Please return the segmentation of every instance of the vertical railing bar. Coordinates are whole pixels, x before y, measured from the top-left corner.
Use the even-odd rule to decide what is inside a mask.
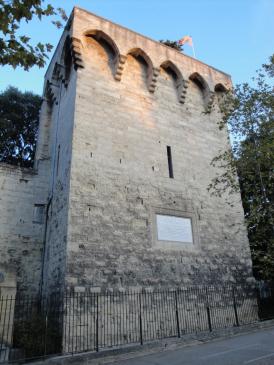
[[[139,318],[139,307],[138,309],[139,302],[138,298],[139,294],[138,293],[134,293],[133,297],[134,299],[135,316],[136,322],[136,342],[140,341],[140,332],[139,325],[140,327]],[[138,330],[139,328],[139,332]]]
[[[120,343],[123,345],[125,341],[124,338],[124,304],[123,306],[124,300],[124,292],[120,292],[120,329],[121,327],[120,336]]]
[[[64,348],[66,348],[67,351],[68,349],[68,339],[67,341],[68,335],[69,326],[68,317],[68,311],[67,296],[67,292],[66,289],[64,293],[65,305],[63,319],[64,320],[66,329],[64,337],[62,339],[62,348],[64,352]],[[66,350],[65,353],[67,352]],[[65,344],[65,347],[64,346]]]
[[[143,342],[144,342],[148,339],[146,338],[147,332],[146,334],[147,326],[147,311],[145,309],[145,302],[147,291],[143,291],[145,292],[141,293],[142,307],[142,332]]]
[[[96,294],[94,293],[92,293],[92,299],[93,307],[94,307],[92,312],[93,316],[92,316],[93,318],[93,322],[92,320],[93,326],[93,332],[92,330],[93,336],[93,349],[96,350],[96,315],[97,309],[96,302],[97,304],[96,299]]]
[[[69,296],[69,349],[72,354],[73,344],[73,325],[72,318],[73,312],[72,314],[73,307],[72,296],[72,292],[70,289]]]
[[[118,347],[119,343],[119,309],[120,309],[119,305],[119,301],[120,297],[119,296],[119,292],[117,292],[115,296],[116,312],[116,344]]]
[[[104,296],[102,293],[98,293],[99,298],[99,302],[100,312],[101,313],[100,318],[100,324],[98,320],[98,324],[99,336],[98,343],[98,348],[104,348],[104,333],[105,321],[104,304]],[[99,329],[100,327],[100,331]]]
[[[159,331],[159,314],[158,305],[157,296],[157,292],[153,292],[153,298],[154,306],[153,304],[154,310],[155,326],[155,339],[158,339]]]
[[[129,307],[128,309],[129,297],[129,293],[127,292],[125,299],[125,318],[126,334],[126,339],[127,345],[130,341],[129,330],[129,315],[128,311]]]
[[[5,332],[3,331],[5,331],[6,319],[6,312],[7,302],[7,298],[3,301],[6,301],[6,305],[4,305],[4,318],[2,332],[2,340],[3,342]],[[5,348],[5,358],[6,356],[6,351],[7,351]],[[1,349],[2,351],[2,346]]]
[[[115,320],[113,306],[113,299],[112,294],[113,293],[109,292],[110,302],[110,307],[109,305],[110,313],[110,321],[111,319],[110,326],[110,330],[111,346],[113,346],[115,342]],[[112,329],[113,327],[113,331]]]
[[[235,314],[236,326],[240,327],[239,326],[239,322],[237,308],[236,300],[235,296],[234,285],[232,289],[233,300],[234,314]]]
[[[166,325],[165,328],[166,333],[166,337],[170,337],[170,329],[172,334],[172,319],[170,315],[170,311],[169,298],[170,294],[169,289],[167,289],[165,290],[164,301],[164,305],[166,308],[165,314],[165,318],[167,318],[167,320],[165,320]],[[171,328],[170,326],[171,324]]]
[[[118,333],[117,322],[117,318],[118,314],[117,313],[118,309],[116,304],[116,300],[114,292],[113,293],[113,305],[115,313],[114,320],[115,318],[115,341],[114,345],[116,346],[118,341]]]
[[[79,295],[78,290],[74,295],[76,302],[76,311],[77,309],[76,315],[76,319],[75,328],[76,332],[75,341],[75,353],[79,352],[78,351],[78,327],[79,313],[78,315],[79,309],[79,302],[78,293]]]
[[[11,327],[11,333],[12,343],[13,345],[14,329],[15,318],[16,312],[16,294],[13,299],[13,319]]]
[[[139,293],[139,321],[140,337],[140,344],[143,345],[143,336],[142,321],[142,311],[141,296],[142,293]]]
[[[144,298],[143,303],[144,301],[144,310],[143,308],[146,317],[145,324],[145,330],[143,330],[144,336],[144,342],[148,341],[152,339],[152,330],[151,325],[152,321],[151,316],[151,309],[150,302],[152,291],[148,292],[145,292]]]
[[[88,339],[88,301],[89,293],[88,288],[85,293],[84,300],[85,314],[85,318],[84,316],[85,321],[84,330],[83,329],[85,339],[84,343],[85,351],[87,351],[89,350]]]
[[[72,354],[74,354],[74,349],[75,345],[74,344],[75,340],[74,336],[75,338],[75,294],[76,294],[74,290],[72,293],[73,310],[73,314],[72,312],[73,318],[73,326],[72,330],[73,328],[72,343]]]
[[[181,337],[180,330],[179,313],[178,315],[178,305],[177,290],[174,292],[175,296],[175,306],[176,316],[177,332],[178,338],[180,338]]]
[[[9,301],[9,313],[8,317],[7,330],[7,340],[9,340],[10,326],[11,309],[12,296],[12,294]]]
[[[99,332],[98,334],[99,330],[99,299],[98,294],[97,292],[96,301],[96,352],[99,352]]]
[[[107,343],[109,346],[109,342],[111,341],[111,335],[109,333],[110,324],[109,320],[110,322],[109,313],[109,294],[108,292],[106,293],[107,297],[107,335],[108,333],[107,339]]]
[[[152,318],[152,327],[151,325],[152,330],[152,334],[151,338],[152,340],[156,339],[157,331],[157,318],[155,308],[155,304],[154,306],[155,301],[154,297],[154,293],[152,292],[150,296],[150,305]]]
[[[206,308],[207,315],[208,325],[209,331],[212,332],[212,326],[210,312],[210,306],[209,299],[208,290],[206,287],[206,295],[207,299]],[[211,292],[212,294],[212,291]]]
[[[170,304],[170,297],[172,297],[172,293],[168,288],[167,290],[166,301],[168,313],[168,323],[170,323],[169,332],[169,337],[174,335],[174,330],[173,332],[174,324],[174,317],[173,315],[174,311],[172,311]]]
[[[124,330],[123,336],[125,344],[129,343],[128,342],[127,335],[127,328],[126,313],[127,309],[126,305],[127,299],[126,292],[124,292],[123,295],[123,332]]]
[[[118,304],[117,308],[118,310],[117,321],[117,325],[118,331],[117,329],[118,337],[118,345],[122,344],[121,343],[121,292],[118,292]]]
[[[148,293],[146,299],[146,304],[148,315],[148,320],[147,324],[148,328],[148,335],[150,340],[152,340],[154,339],[153,332],[153,320],[152,303],[152,292],[150,293]]]
[[[161,340],[163,338],[162,331],[163,333],[161,326],[162,328],[162,324],[164,320],[164,315],[163,311],[162,298],[161,292],[159,290],[157,291],[160,298],[160,312],[161,318],[160,325],[161,331],[160,336]]]
[[[102,337],[103,333],[102,332],[102,325],[103,321],[102,314],[103,316],[102,310],[103,312],[102,305],[102,297],[101,293],[98,293],[98,352],[101,347],[102,349],[102,341],[103,343]]]
[[[41,299],[41,311],[43,310],[42,308],[43,304],[43,300],[46,301],[45,306],[45,319],[44,336],[44,357],[46,356],[47,352],[47,338],[48,322],[48,298],[43,298],[45,299]]]
[[[113,294],[114,293],[110,292],[110,296],[111,300],[110,305],[110,310],[111,318],[113,326],[113,336],[111,336],[112,340],[112,345],[113,347],[116,343],[116,326],[115,328],[116,323],[115,310],[114,299]],[[112,333],[112,328],[111,331]]]

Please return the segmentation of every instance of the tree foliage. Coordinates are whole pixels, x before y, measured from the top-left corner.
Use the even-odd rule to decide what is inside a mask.
[[[34,157],[37,134],[39,122],[39,112],[42,99],[41,97],[30,92],[21,92],[17,89],[13,87],[10,87],[0,94],[0,161],[24,167],[31,167],[33,163]]]
[[[214,194],[221,195],[225,192],[234,192],[240,190],[242,198],[253,260],[254,274],[259,279],[274,280],[274,150],[274,89],[273,85],[274,77],[274,54],[269,63],[262,66],[253,80],[252,86],[247,83],[236,87],[233,94],[228,93],[221,103],[221,108],[222,117],[220,123],[220,128],[228,127],[232,136],[232,149],[224,151],[212,161],[212,165],[222,167],[222,172],[212,182],[210,188]]]
[[[167,46],[177,50],[178,51],[182,52],[183,50],[182,44],[181,46],[178,42],[179,41],[164,40],[160,40],[159,42],[166,45]]]
[[[67,18],[63,9],[59,8],[55,9],[51,4],[45,4],[45,0],[0,0],[0,65],[10,65],[15,68],[19,66],[23,67],[26,70],[35,65],[39,67],[43,67],[48,57],[48,53],[52,50],[52,45],[48,43],[42,44],[44,43],[39,42],[35,45],[31,44],[31,39],[29,36],[20,34],[20,26],[24,21],[28,23],[35,18],[41,20],[46,17],[58,16],[58,20],[54,20],[51,22],[59,28],[62,26],[60,19],[65,21]]]

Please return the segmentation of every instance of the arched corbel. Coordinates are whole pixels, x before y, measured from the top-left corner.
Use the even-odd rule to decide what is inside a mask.
[[[127,57],[127,56],[119,54],[117,57],[115,64],[115,72],[114,77],[117,81],[121,81],[121,79],[123,72]]]
[[[52,78],[53,82],[57,81],[57,82],[61,80],[61,81],[65,80],[65,67],[59,63],[56,62],[54,66],[53,72],[52,74]]]
[[[59,85],[58,85],[53,82],[51,82],[48,80],[46,84],[45,92],[45,96],[48,100],[51,103],[49,104],[54,104],[58,105],[58,95]]]
[[[156,88],[157,82],[158,77],[160,72],[160,68],[154,67],[152,67],[149,71],[148,84],[148,88],[149,92],[154,93]]]
[[[180,79],[177,86],[179,102],[182,104],[186,103],[185,102],[187,91],[189,84],[189,82],[190,81],[181,79],[181,81]]]
[[[206,100],[205,108],[207,113],[210,113],[212,110],[213,102],[214,104],[215,93],[209,90],[207,92],[206,98],[205,102]]]
[[[83,68],[85,67],[83,59],[82,49],[82,45],[81,40],[75,37],[71,37],[71,50],[74,67],[77,71],[78,68]]]

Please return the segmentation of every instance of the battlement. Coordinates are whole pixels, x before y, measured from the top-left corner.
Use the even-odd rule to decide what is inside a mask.
[[[175,57],[181,66],[190,64],[190,68],[203,69],[203,70],[210,69],[215,72],[221,74],[219,76],[228,87],[231,86],[231,76],[224,72],[199,60],[178,51],[146,36],[106,19],[86,10],[76,6],[73,11],[71,18],[74,23],[74,31],[73,36],[81,38],[83,34],[92,30],[94,31],[93,26],[98,30],[104,31],[116,44],[122,53],[128,54],[130,49],[135,47],[130,46],[130,43],[137,44],[154,60],[156,67],[165,61],[166,58]],[[155,54],[155,48],[157,48],[157,54]],[[121,41],[119,41],[119,37],[122,37]]]
[[[80,8],[75,7],[47,72],[46,77],[50,85],[54,85],[53,78],[57,76],[65,79],[63,63],[64,65],[64,53],[69,50],[75,69],[81,69],[85,70],[88,66],[91,55],[89,44],[91,37],[100,43],[104,43],[112,53],[110,63],[113,78],[118,82],[122,81],[124,70],[129,56],[142,59],[146,65],[146,85],[149,92],[153,95],[158,85],[158,78],[161,69],[171,71],[175,80],[175,85],[178,95],[178,101],[183,105],[185,102],[189,81],[193,81],[200,87],[203,92],[206,110],[211,109],[215,91],[225,91],[232,88],[231,79],[229,75],[210,66],[200,61],[156,41],[128,29]],[[54,102],[56,99],[56,92],[52,86],[48,93]]]

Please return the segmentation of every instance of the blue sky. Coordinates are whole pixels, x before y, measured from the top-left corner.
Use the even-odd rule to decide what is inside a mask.
[[[69,15],[74,5],[79,6],[96,14],[122,25],[156,40],[163,39],[177,40],[186,35],[191,35],[195,44],[196,57],[200,60],[232,75],[233,83],[238,83],[249,81],[261,64],[266,62],[269,56],[274,53],[274,0],[139,0],[51,0],[52,5],[63,7]],[[27,72],[19,68],[15,70],[9,67],[2,67],[0,74],[0,90],[4,89],[9,85],[15,86],[22,90],[30,90],[41,94],[43,85],[43,78],[46,68],[42,69],[34,68]],[[22,32],[30,36],[34,42],[40,41],[52,43],[55,47],[60,37],[62,31],[57,29],[47,20],[33,21],[22,26]],[[185,53],[192,55],[191,47],[185,46]]]

